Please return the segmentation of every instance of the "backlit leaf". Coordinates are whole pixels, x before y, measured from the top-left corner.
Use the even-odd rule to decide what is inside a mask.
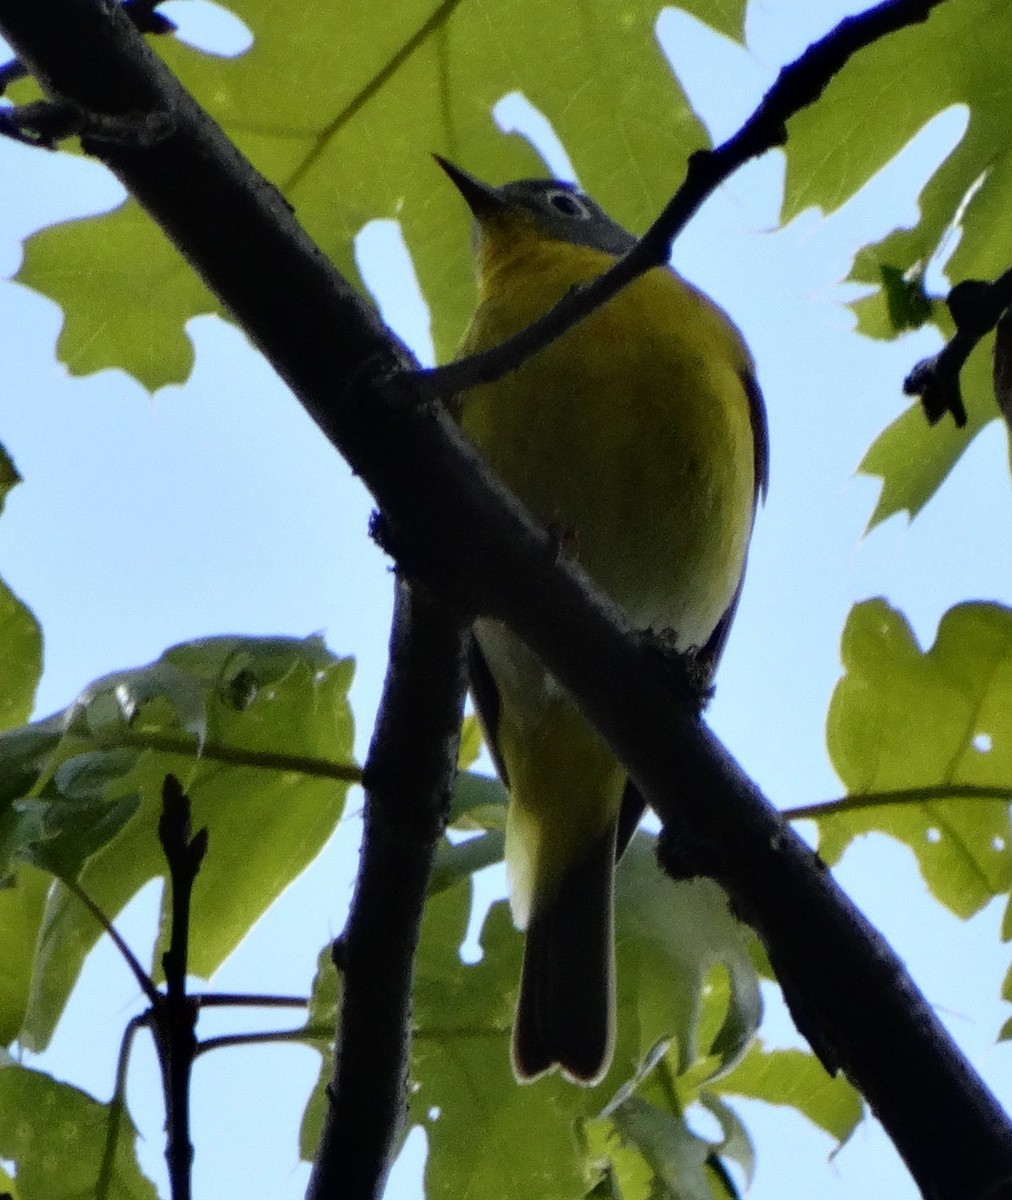
[[[951,608],[942,618],[934,644],[926,652],[918,646],[906,618],[879,599],[857,605],[850,614],[841,642],[845,673],[835,689],[828,718],[827,739],[832,762],[852,796],[882,800],[868,807],[855,807],[819,819],[819,852],[834,863],[853,838],[875,829],[909,845],[933,894],[960,916],[969,916],[996,894],[1007,891],[1012,881],[1008,799],[961,798],[959,785],[1012,788],[1012,611],[996,604],[968,603]],[[924,794],[890,803],[891,794],[921,788]]]

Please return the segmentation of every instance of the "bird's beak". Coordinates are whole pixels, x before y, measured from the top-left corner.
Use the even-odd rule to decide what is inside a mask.
[[[497,189],[483,182],[445,158],[434,152],[433,157],[446,173],[462,195],[475,217],[480,219],[503,209],[503,201]]]

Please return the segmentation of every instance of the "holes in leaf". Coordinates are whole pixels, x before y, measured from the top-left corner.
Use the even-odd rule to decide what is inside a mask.
[[[389,218],[377,218],[366,223],[355,237],[355,259],[362,280],[376,302],[384,319],[412,348],[423,364],[431,364],[435,358],[429,326],[429,311],[419,285],[411,257],[399,221]]]
[[[993,746],[991,735],[984,732],[977,732],[971,740],[971,744],[978,753],[989,753]]]
[[[174,37],[198,50],[221,57],[236,57],[247,51],[253,44],[253,36],[248,26],[232,11],[208,0],[167,0],[159,6],[159,11],[177,25]]]
[[[931,844],[938,844],[942,839],[942,833],[938,828],[932,827],[926,831],[925,838]]]

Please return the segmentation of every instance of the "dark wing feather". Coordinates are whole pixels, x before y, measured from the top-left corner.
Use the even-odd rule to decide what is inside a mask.
[[[769,479],[769,442],[768,421],[764,399],[755,376],[749,371],[740,375],[748,399],[753,438],[754,456],[755,499],[757,504],[760,499],[765,500],[767,495]]]

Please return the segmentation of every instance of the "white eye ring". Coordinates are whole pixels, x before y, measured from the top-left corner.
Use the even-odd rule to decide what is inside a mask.
[[[556,211],[564,216],[579,220],[588,220],[591,216],[591,210],[583,199],[578,195],[566,189],[559,188],[546,193],[545,199]]]

